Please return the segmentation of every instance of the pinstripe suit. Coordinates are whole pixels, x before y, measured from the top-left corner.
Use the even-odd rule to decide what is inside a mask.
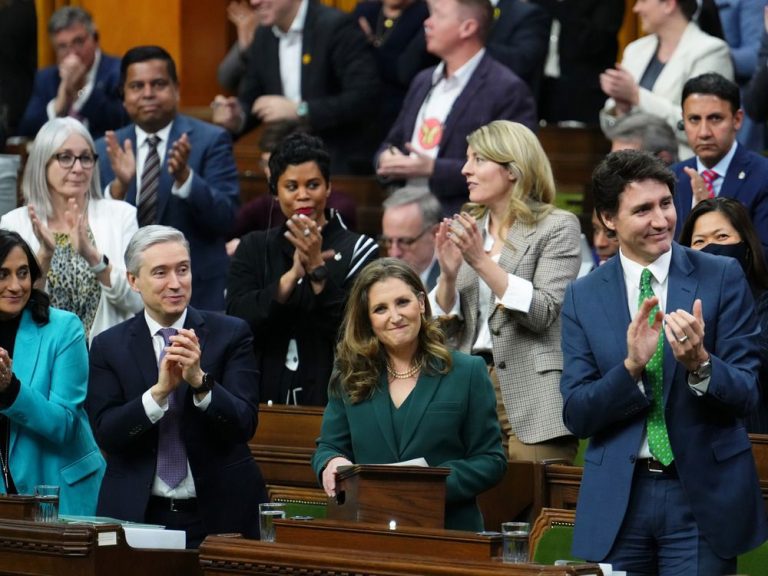
[[[498,263],[503,270],[533,283],[533,297],[528,314],[491,305],[489,320],[496,372],[499,380],[504,406],[514,434],[525,444],[534,444],[570,434],[562,421],[562,399],[559,392],[559,382],[562,369],[562,354],[560,344],[560,311],[567,283],[576,278],[580,263],[580,228],[577,218],[569,212],[556,209],[535,225],[527,225],[517,220],[509,231]],[[477,335],[477,318],[479,306],[479,276],[465,261],[459,270],[456,282],[464,324],[464,329],[458,340],[458,349],[469,353]],[[482,221],[477,224],[482,230],[486,223]]]

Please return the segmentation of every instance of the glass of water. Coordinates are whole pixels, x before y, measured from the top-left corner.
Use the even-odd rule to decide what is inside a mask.
[[[274,519],[281,519],[285,518],[285,503],[269,502],[271,503],[263,503],[259,504],[260,536],[260,541],[275,542],[275,534]]]
[[[524,563],[528,562],[530,524],[526,522],[505,522],[501,524],[501,529],[503,540],[503,561],[506,563]]]
[[[36,509],[35,520],[38,522],[57,522],[58,518],[59,502],[59,486],[53,485],[38,485],[34,487],[34,492],[36,503]]]

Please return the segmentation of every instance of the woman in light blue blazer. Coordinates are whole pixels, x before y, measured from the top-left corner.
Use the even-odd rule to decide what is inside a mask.
[[[49,307],[48,295],[33,286],[43,275],[29,245],[15,232],[0,229],[0,357],[0,487],[5,494],[31,494],[37,484],[51,484],[60,486],[60,514],[93,515],[105,464],[92,434],[84,408],[88,376],[88,359],[82,323],[74,314]]]

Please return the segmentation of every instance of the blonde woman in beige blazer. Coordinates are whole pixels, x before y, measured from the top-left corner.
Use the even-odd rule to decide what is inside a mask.
[[[535,460],[560,457],[571,461],[578,445],[563,424],[559,383],[562,366],[560,342],[560,312],[566,285],[576,277],[580,264],[580,227],[576,216],[553,207],[555,188],[550,164],[536,136],[523,125],[507,121],[495,121],[470,134],[464,174],[468,183],[470,203],[462,213],[440,223],[435,250],[442,270],[438,284],[429,296],[434,312],[445,319],[458,319],[459,331],[453,335],[455,344],[460,350],[484,357],[488,364],[497,394],[497,409],[510,459]]]
[[[678,122],[682,120],[681,95],[683,86],[689,78],[708,72],[716,72],[733,81],[734,73],[728,45],[722,40],[704,33],[691,19],[696,10],[697,4],[695,0],[638,0],[632,9],[640,18],[643,29],[649,34],[629,44],[624,50],[622,62],[614,69],[608,69],[600,77],[601,87],[608,97],[600,117],[603,129],[610,127],[617,117],[640,111],[661,117],[673,128],[678,137],[678,150],[680,161],[693,156],[684,131],[677,129]],[[648,87],[641,86],[643,76],[654,61],[654,56],[663,67],[655,81]]]

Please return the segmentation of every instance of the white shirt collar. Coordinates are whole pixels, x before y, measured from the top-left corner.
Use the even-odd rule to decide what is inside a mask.
[[[184,327],[188,309],[186,308],[178,319],[170,326],[163,326],[156,321],[150,316],[145,307],[144,314],[145,319],[151,335],[153,338],[161,328],[174,328],[178,330]]]
[[[272,31],[278,39],[291,35],[299,34],[300,36],[303,32],[308,8],[308,0],[302,0],[296,15],[289,28],[288,31],[284,32],[276,25],[272,25]]]
[[[656,261],[645,266],[630,259],[625,256],[620,248],[619,252],[620,262],[624,273],[625,281],[629,286],[639,287],[642,272],[644,268],[648,268],[653,276],[654,280],[659,284],[663,284],[668,276],[671,262],[672,249],[659,256]]]
[[[486,51],[485,48],[482,48],[455,72],[451,78],[445,78],[445,64],[443,60],[437,65],[432,75],[432,86],[434,87],[441,80],[451,81],[466,85],[479,64]]]
[[[135,127],[136,133],[137,144],[136,146],[137,150],[141,148],[145,143],[147,139],[151,134],[146,132],[141,128],[137,124]],[[154,133],[154,135],[158,136],[162,142],[167,144],[173,123],[173,121],[166,126],[160,130]]]
[[[721,179],[725,177],[731,162],[735,154],[738,143],[735,139],[727,154],[713,167],[711,169],[715,171]],[[698,155],[696,158],[697,171],[700,173],[708,168],[700,161]]]
[[[86,75],[86,84],[94,84],[95,82],[97,72],[100,65],[101,59],[101,51],[98,49],[95,50],[94,60],[90,69]]]

